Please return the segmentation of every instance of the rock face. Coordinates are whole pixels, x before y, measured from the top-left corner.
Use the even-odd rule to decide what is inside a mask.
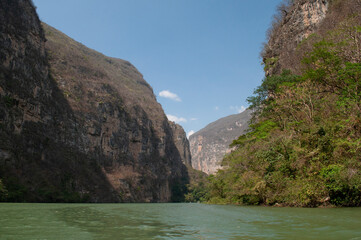
[[[174,143],[177,148],[179,153],[180,153],[182,160],[182,161],[185,165],[189,167],[193,164],[191,162],[191,158],[190,145],[187,136],[184,130],[180,125],[170,121],[169,123],[171,128],[172,128],[173,138]]]
[[[184,163],[189,161],[184,153],[187,146],[180,146],[184,141],[175,143],[174,137],[180,129],[175,129],[168,121],[150,86],[144,80],[141,74],[128,61],[107,57],[86,47],[47,25],[41,25],[30,0],[0,0],[0,45],[0,100],[0,176],[8,192],[7,201],[79,201],[102,202],[164,202],[181,200],[184,187],[188,180],[187,170]]]
[[[204,172],[208,174],[213,174],[221,167],[220,164],[225,154],[229,153],[232,149],[229,146],[232,142],[247,131],[248,127],[248,123],[251,118],[251,110],[248,109],[241,113],[229,116],[218,120],[208,125],[204,128],[190,136],[189,140],[190,144],[192,159],[192,166],[193,168]]]
[[[274,22],[268,37],[269,37],[268,42],[264,49],[262,55],[265,66],[265,70],[266,76],[281,73],[282,69],[296,69],[295,65],[299,65],[299,59],[292,56],[295,55],[296,47],[306,38],[316,31],[322,21],[326,16],[329,5],[329,0],[295,0],[290,6],[285,5],[279,9],[279,16],[275,18]]]

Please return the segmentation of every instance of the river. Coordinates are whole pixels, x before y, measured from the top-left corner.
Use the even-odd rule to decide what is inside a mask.
[[[21,204],[9,203],[0,203],[0,239],[81,239],[212,239],[311,239],[361,239],[361,208],[308,209],[294,208],[248,207],[210,205],[190,203],[142,204],[39,204],[25,203]]]

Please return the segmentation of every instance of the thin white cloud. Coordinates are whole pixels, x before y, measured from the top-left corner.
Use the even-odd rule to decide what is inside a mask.
[[[243,106],[238,107],[240,106],[231,106],[230,109],[236,111],[237,113],[241,113],[246,110],[246,107],[242,105]]]
[[[194,121],[198,120],[198,118],[192,118],[189,120]]]
[[[185,118],[181,117],[179,117],[172,115],[167,114],[167,117],[169,121],[172,121],[176,123],[187,122],[187,120]]]
[[[241,113],[246,110],[246,107],[242,106],[238,109],[239,114],[240,113]]]
[[[217,106],[214,108],[217,112],[219,109],[219,107]]]
[[[187,137],[188,138],[196,132],[192,130],[188,132]]]
[[[173,100],[174,101],[180,102],[182,101],[178,95],[169,91],[170,90],[164,90],[160,92],[159,95],[161,97],[162,97]]]

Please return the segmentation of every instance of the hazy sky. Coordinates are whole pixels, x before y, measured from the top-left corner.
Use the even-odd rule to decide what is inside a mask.
[[[60,0],[33,0],[41,20],[58,29],[83,44],[108,56],[129,60],[143,75],[146,81],[150,84],[169,119],[177,122],[184,127],[186,132],[197,131],[219,118],[237,113],[247,107],[246,99],[261,82],[264,75],[259,55],[274,13],[279,0]]]

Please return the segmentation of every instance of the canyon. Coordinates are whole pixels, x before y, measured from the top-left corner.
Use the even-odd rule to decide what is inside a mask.
[[[109,57],[86,47],[57,30],[40,21],[31,0],[1,0],[0,29],[0,116],[0,177],[7,193],[2,200],[9,201],[64,202],[159,202],[182,201],[186,185],[189,180],[186,164],[190,165],[190,155],[186,136],[181,127],[169,122],[151,87],[133,65],[127,61]]]

